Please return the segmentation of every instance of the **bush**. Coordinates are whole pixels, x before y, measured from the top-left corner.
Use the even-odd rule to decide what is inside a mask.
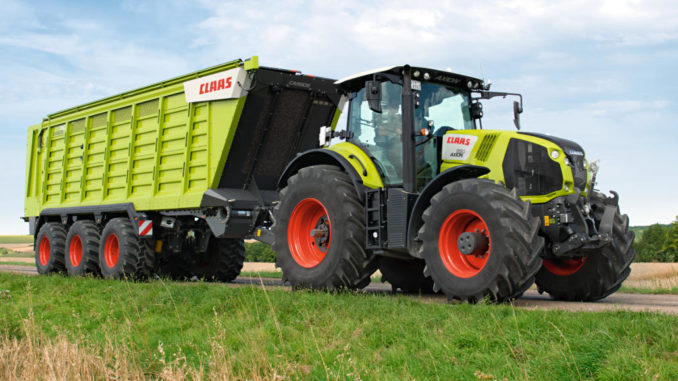
[[[643,233],[641,237],[636,239],[633,245],[636,252],[635,262],[674,262],[678,261],[678,219],[667,226],[656,224],[649,226]]]
[[[250,262],[275,262],[276,258],[276,254],[271,248],[271,246],[260,242],[254,242],[252,243],[245,243],[246,254],[245,261]]]
[[[0,246],[0,255],[12,254],[16,253],[13,251],[5,248],[1,248]]]

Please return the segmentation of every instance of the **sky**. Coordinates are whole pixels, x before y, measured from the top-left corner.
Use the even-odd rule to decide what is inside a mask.
[[[300,0],[222,1],[39,1],[0,0],[0,128],[5,135],[0,141],[0,163],[5,163],[0,190],[0,234],[28,234],[28,224],[22,222],[26,151],[26,128],[54,112],[228,61],[258,55],[260,65],[299,70],[307,74],[336,78],[378,67],[408,64],[441,69],[491,80],[493,90],[523,93],[522,130],[549,134],[576,141],[584,147],[588,160],[599,159],[598,190],[619,192],[621,212],[629,214],[632,226],[671,222],[677,217],[678,95],[678,2],[672,1],[440,1],[304,1]],[[484,103],[485,129],[513,129],[511,100],[495,99]]]

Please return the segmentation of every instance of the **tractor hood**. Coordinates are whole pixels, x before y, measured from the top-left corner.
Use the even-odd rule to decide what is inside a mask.
[[[522,134],[536,137],[553,142],[563,149],[563,150],[570,162],[573,170],[574,181],[574,185],[582,191],[586,189],[587,175],[586,168],[585,153],[582,147],[578,143],[565,139],[544,134],[525,132],[519,132]]]

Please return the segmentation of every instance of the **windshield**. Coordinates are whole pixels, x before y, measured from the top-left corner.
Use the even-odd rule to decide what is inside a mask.
[[[402,123],[402,89],[401,85],[386,81],[381,83],[382,100],[381,104],[382,112],[378,113],[371,110],[365,96],[365,90],[363,89],[356,93],[350,104],[348,129],[354,134],[352,141],[359,144],[371,154],[384,174],[384,181],[386,185],[402,183],[402,143],[401,139]]]
[[[420,94],[420,106],[415,109],[415,125],[416,131],[426,128],[428,123],[432,121],[434,126],[434,132],[441,131],[446,127],[458,130],[465,129],[473,129],[474,125],[470,116],[469,107],[469,94],[438,84],[423,82]]]

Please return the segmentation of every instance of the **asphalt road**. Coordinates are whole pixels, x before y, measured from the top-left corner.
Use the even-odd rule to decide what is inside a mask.
[[[586,311],[590,312],[616,310],[637,311],[646,311],[678,315],[678,295],[669,295],[665,294],[657,295],[621,293],[616,293],[600,301],[594,302],[569,302],[553,301],[546,294],[540,295],[536,290],[528,290],[522,297],[514,301],[514,307],[536,310],[553,310]],[[277,279],[264,279],[240,277],[228,286],[235,287],[249,285],[257,285],[265,287],[290,288]],[[377,294],[383,294],[385,298],[395,295],[391,290],[390,285],[377,282],[373,282],[365,288],[365,292]],[[10,265],[0,265],[0,272],[9,272],[30,275],[37,275],[34,267]],[[408,297],[420,300],[427,303],[448,303],[443,295],[408,295]]]

